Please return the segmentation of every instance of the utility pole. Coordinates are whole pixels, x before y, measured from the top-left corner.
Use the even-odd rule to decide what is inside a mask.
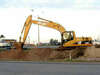
[[[39,23],[38,25],[38,45],[39,47],[40,39],[40,32]]]
[[[28,42],[30,45],[30,37],[28,35]]]
[[[69,58],[71,64],[72,58],[72,51],[70,49],[69,54]]]

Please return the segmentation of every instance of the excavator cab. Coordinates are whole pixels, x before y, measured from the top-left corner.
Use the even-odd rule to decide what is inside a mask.
[[[66,31],[64,32],[63,32],[61,37],[62,41],[62,44],[72,40],[75,38],[75,34],[74,31]]]
[[[61,37],[62,41],[62,46],[66,48],[78,48],[76,47],[80,48],[78,47],[84,48],[92,46],[92,41],[91,43],[92,39],[91,37],[77,37],[75,36],[75,32],[73,31],[66,31],[62,33],[62,39]]]

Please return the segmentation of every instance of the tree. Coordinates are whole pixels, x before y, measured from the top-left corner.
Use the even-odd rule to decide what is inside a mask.
[[[4,35],[0,35],[0,38],[5,38],[5,36]]]
[[[53,39],[50,39],[50,45],[53,45]]]
[[[54,39],[56,40],[52,39],[50,39],[50,45],[58,45],[59,44],[58,40]]]

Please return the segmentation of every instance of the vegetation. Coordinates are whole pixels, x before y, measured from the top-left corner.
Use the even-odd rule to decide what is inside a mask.
[[[5,36],[4,35],[0,35],[0,38],[5,38]]]
[[[50,43],[49,41],[50,45],[60,45],[60,41],[59,43],[58,40],[52,39],[50,39]]]

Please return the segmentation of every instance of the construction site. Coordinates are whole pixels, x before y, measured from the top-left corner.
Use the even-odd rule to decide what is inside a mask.
[[[93,39],[90,37],[76,37],[75,31],[66,31],[66,28],[65,28],[61,25],[55,22],[45,19],[38,17],[39,20],[34,20],[32,19],[32,15],[29,15],[26,20],[21,32],[21,36],[19,37],[19,41],[13,40],[14,39],[10,40],[6,40],[5,39],[6,43],[0,43],[1,47],[0,56],[0,60],[13,60],[30,61],[47,61],[60,60],[64,61],[69,60],[76,60],[93,61],[100,61],[100,44],[93,44]],[[47,46],[43,47],[38,45],[31,45],[31,48],[23,47],[25,46],[25,42],[27,37],[32,24],[34,24],[54,29],[60,32],[61,36],[61,41],[60,43],[56,43],[55,46],[57,47],[53,48],[53,46],[49,47],[50,46],[45,47]],[[4,48],[6,48],[5,50],[1,50]],[[10,46],[9,44],[10,42]]]

